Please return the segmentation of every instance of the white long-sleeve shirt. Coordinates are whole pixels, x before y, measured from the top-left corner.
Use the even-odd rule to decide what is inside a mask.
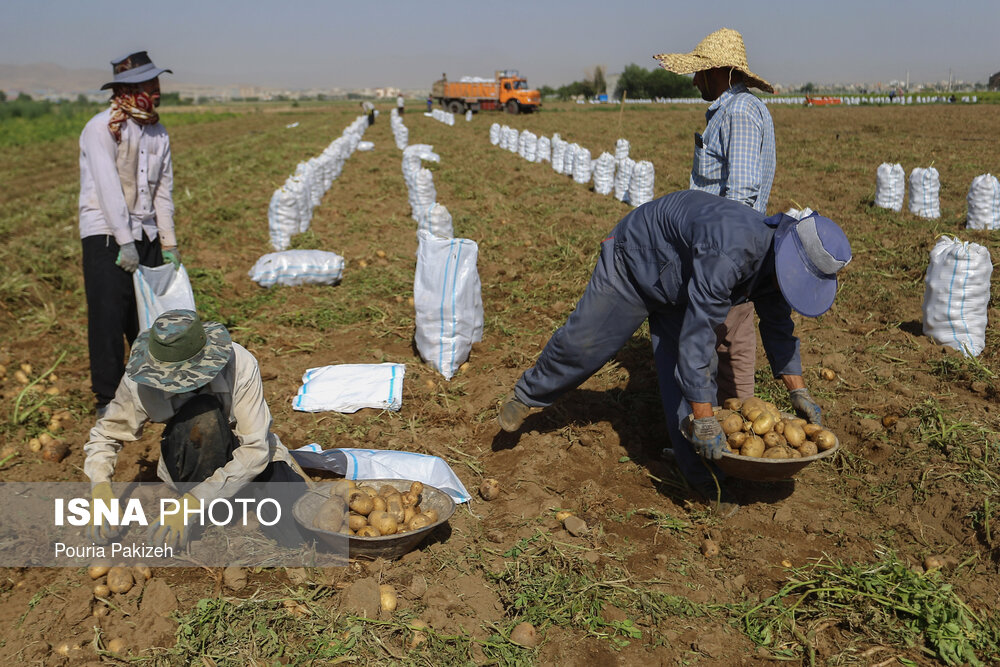
[[[228,363],[209,384],[197,391],[181,394],[170,393],[135,382],[126,374],[123,378],[105,416],[96,423],[84,448],[85,456],[84,471],[93,485],[110,480],[123,443],[139,440],[146,422],[164,423],[174,416],[186,402],[200,393],[211,393],[218,398],[240,445],[235,449],[231,460],[190,492],[202,500],[231,497],[260,474],[270,461],[284,461],[296,470],[300,469],[276,434],[271,431],[272,416],[264,398],[262,383],[257,362],[253,355],[237,343],[233,343],[233,354]],[[158,477],[168,483],[173,482],[161,457],[157,470]]]
[[[119,245],[140,240],[144,232],[148,239],[159,237],[163,248],[176,246],[172,193],[173,177],[169,137],[162,124],[140,125],[130,118],[121,125],[121,144],[116,143],[108,128],[110,108],[92,117],[80,136],[80,166],[81,188],[79,200],[79,222],[81,238],[98,235],[112,235]],[[129,211],[117,162],[119,150],[132,151],[136,154],[137,172],[129,185],[134,186],[135,198],[133,210]]]

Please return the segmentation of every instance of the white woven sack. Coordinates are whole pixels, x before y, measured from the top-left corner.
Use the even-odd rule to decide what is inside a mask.
[[[905,174],[901,165],[897,164],[882,163],[877,169],[875,205],[879,207],[901,212],[904,198],[905,182]]]
[[[538,141],[536,147],[536,162],[551,161],[551,140],[547,137],[543,136],[538,138]]]
[[[528,131],[525,131],[520,133],[518,141],[518,145],[517,150],[518,155],[524,159],[526,159],[526,148]]]
[[[933,167],[927,168],[914,168],[911,172],[909,179],[909,197],[908,208],[910,212],[920,217],[931,219],[941,218],[939,200],[940,184],[938,171]]]
[[[274,250],[285,250],[290,243],[291,237],[298,232],[299,226],[298,209],[295,199],[295,195],[283,187],[276,190],[273,194],[269,204],[268,213],[269,239]]]
[[[615,158],[609,152],[603,152],[596,160],[593,174],[594,190],[597,194],[608,195],[613,191],[614,183]]]
[[[181,265],[177,267],[168,262],[157,267],[140,265],[132,275],[137,307],[139,330],[143,331],[149,328],[158,316],[167,311],[177,309],[196,310],[193,292],[185,267]]]
[[[575,143],[569,143],[566,147],[563,159],[563,168],[561,173],[571,177],[574,175],[575,161],[577,151],[582,147]]]
[[[527,131],[521,134],[524,139],[524,159],[530,162],[536,162],[537,146],[538,140],[536,135],[529,131]]]
[[[630,181],[628,198],[631,204],[636,207],[646,203],[653,199],[654,187],[654,167],[652,163],[648,161],[641,161],[635,164]]]
[[[577,151],[575,156],[573,170],[573,178],[575,183],[584,184],[590,182],[592,173],[592,160],[590,150],[580,146]]]
[[[492,123],[490,127],[489,132],[490,143],[495,146],[499,144],[501,136],[501,129],[499,123]]]
[[[614,197],[620,201],[628,203],[628,191],[632,175],[635,165],[635,161],[627,157],[619,161],[614,183]]]
[[[421,229],[418,233],[417,261],[414,284],[415,326],[415,342],[421,357],[448,380],[468,357],[472,344],[481,340],[484,320],[480,281],[477,268],[478,245],[469,239],[440,239]]]
[[[340,282],[344,265],[343,257],[335,253],[317,250],[288,250],[266,254],[260,257],[248,273],[251,279],[263,287],[271,287],[276,284],[291,286],[310,284],[333,285]]]
[[[303,375],[302,384],[293,400],[293,410],[311,412],[334,411],[344,413],[353,413],[364,408],[398,411],[401,407],[403,382],[405,375],[405,365],[396,363],[375,364],[341,364],[308,369]]]
[[[421,168],[417,173],[414,186],[412,190],[413,196],[412,211],[412,215],[415,220],[419,222],[422,216],[427,213],[436,201],[436,190],[433,181],[433,174],[429,169]]]
[[[614,157],[617,162],[629,156],[630,145],[628,141],[620,137],[616,142],[615,154]]]
[[[396,145],[399,150],[402,150],[406,148],[408,143],[408,129],[405,125],[401,125],[394,130],[394,138]]]
[[[923,306],[923,332],[937,343],[957,349],[967,356],[977,356],[984,350],[992,264],[988,250],[982,246],[974,243],[962,242],[955,238],[945,236],[940,238],[931,252],[929,265],[925,279],[925,292]]]
[[[422,218],[418,226],[418,230],[426,230],[436,237],[449,239],[454,237],[452,216],[446,207],[439,203],[435,202]]]
[[[563,174],[564,158],[567,146],[568,145],[555,134],[552,139],[551,166],[556,173]]]
[[[514,153],[518,152],[520,136],[519,131],[513,128],[508,128],[508,136],[507,147],[508,151]]]
[[[1000,228],[1000,183],[997,178],[988,173],[974,178],[967,197],[968,212],[967,217],[967,228],[973,229],[992,230]]]

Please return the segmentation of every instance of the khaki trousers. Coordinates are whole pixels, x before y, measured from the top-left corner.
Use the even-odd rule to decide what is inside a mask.
[[[756,336],[753,304],[749,302],[735,306],[730,310],[724,323],[716,329],[717,341],[718,368],[717,372],[718,404],[731,397],[746,398],[754,396],[754,377],[756,357]]]

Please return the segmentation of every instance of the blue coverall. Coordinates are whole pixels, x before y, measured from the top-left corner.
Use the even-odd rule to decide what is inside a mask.
[[[779,291],[774,275],[773,235],[782,214],[769,218],[741,203],[699,191],[686,190],[670,194],[638,207],[623,218],[602,244],[599,259],[586,290],[567,322],[553,334],[534,366],[524,373],[515,386],[515,397],[530,407],[546,407],[597,372],[648,318],[666,422],[678,466],[691,485],[700,486],[711,482],[710,468],[721,481],[722,472],[696,454],[679,427],[691,410],[689,401],[716,403],[716,328],[722,325],[731,306],[749,300],[754,302],[765,352],[775,375],[801,375],[798,339],[794,337],[791,309]]]

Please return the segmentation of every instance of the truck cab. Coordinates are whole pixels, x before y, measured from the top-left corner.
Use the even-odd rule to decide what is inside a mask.
[[[540,91],[529,89],[526,78],[520,77],[518,70],[497,70],[496,75],[499,91],[498,103],[510,113],[518,113],[522,111],[533,111],[541,106],[541,100]]]

